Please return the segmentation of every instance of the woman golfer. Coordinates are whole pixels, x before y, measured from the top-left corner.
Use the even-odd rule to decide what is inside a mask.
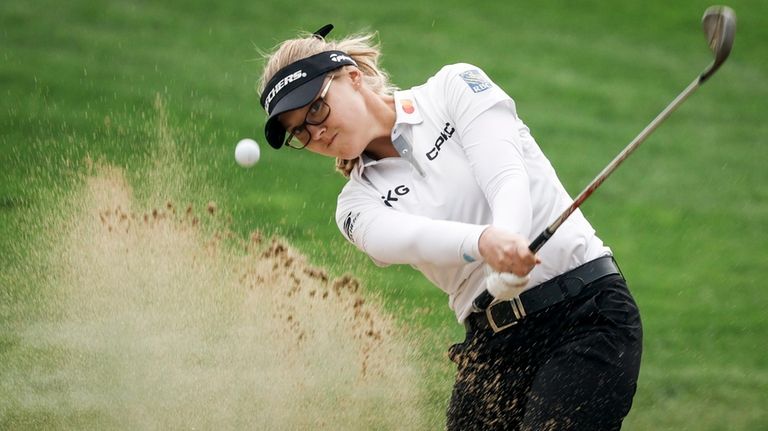
[[[573,214],[536,256],[528,250],[529,239],[539,233],[572,202],[518,113],[514,101],[477,66],[456,63],[441,68],[422,85],[398,92],[378,64],[380,53],[372,35],[356,35],[338,41],[326,40],[330,26],[282,43],[270,54],[261,79],[261,103],[268,115],[265,130],[267,140],[273,148],[292,147],[335,158],[337,169],[349,180],[338,196],[336,220],[343,235],[379,265],[411,264],[448,295],[448,304],[466,328],[466,340],[449,348],[449,356],[457,365],[457,375],[447,414],[448,430],[517,430],[618,430],[631,407],[640,365],[642,332],[638,309],[610,252],[580,212]],[[472,301],[487,289],[497,300],[486,310],[477,310]]]

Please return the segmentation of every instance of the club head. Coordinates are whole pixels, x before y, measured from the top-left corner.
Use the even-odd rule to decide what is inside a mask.
[[[734,11],[730,8],[726,6],[712,6],[707,8],[702,18],[702,23],[703,29],[706,35],[708,44],[714,56],[714,61],[710,67],[701,77],[700,82],[702,82],[714,73],[727,58],[731,51],[734,40],[736,28],[736,16]]]

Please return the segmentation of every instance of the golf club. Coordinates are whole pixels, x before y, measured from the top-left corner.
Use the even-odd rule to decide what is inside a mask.
[[[702,19],[702,24],[710,49],[714,55],[714,61],[697,77],[638,135],[602,170],[563,213],[531,242],[529,246],[530,251],[535,253],[547,242],[560,226],[618,167],[660,124],[700,86],[714,74],[730,54],[734,39],[736,27],[736,17],[734,11],[726,6],[712,6],[707,8]],[[485,289],[474,301],[474,306],[479,310],[485,310],[494,300],[493,296]]]

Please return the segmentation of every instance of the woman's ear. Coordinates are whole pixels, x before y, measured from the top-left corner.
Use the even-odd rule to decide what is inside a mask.
[[[348,75],[350,78],[353,85],[353,88],[359,89],[362,83],[362,77],[363,79],[362,73],[358,68],[354,67],[349,67],[348,70]]]

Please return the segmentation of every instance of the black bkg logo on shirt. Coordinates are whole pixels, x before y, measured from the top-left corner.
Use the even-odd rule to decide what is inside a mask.
[[[455,131],[455,128],[450,125],[450,123],[445,123],[445,126],[436,140],[432,149],[425,154],[430,161],[436,159],[439,154],[441,148],[444,143],[450,138],[451,138]]]
[[[390,202],[394,201],[398,201],[398,196],[403,196],[408,193],[410,189],[404,185],[400,185],[390,190],[389,189],[386,196],[381,196],[381,200],[383,198],[385,206],[392,207]]]
[[[360,214],[361,213],[354,213],[350,211],[347,216],[343,225],[344,232],[349,240],[355,244],[355,241],[353,235],[355,223]]]

